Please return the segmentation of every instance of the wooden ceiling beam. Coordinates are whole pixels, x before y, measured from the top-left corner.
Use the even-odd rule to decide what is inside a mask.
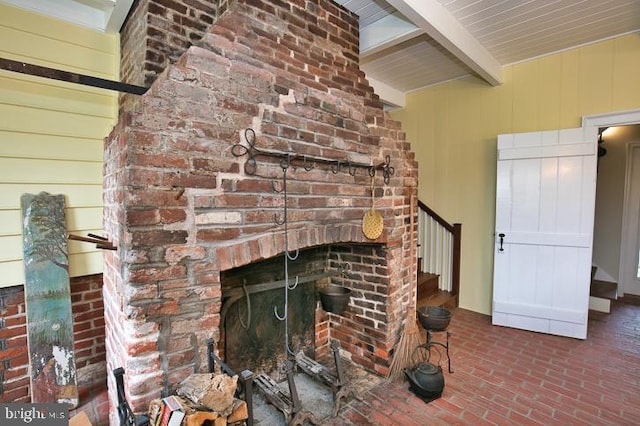
[[[475,72],[486,81],[493,86],[501,85],[503,80],[502,73],[502,67],[499,63],[461,23],[436,0],[385,0],[414,24],[426,33]]]
[[[393,47],[407,40],[411,39],[424,33],[424,30],[419,28],[413,23],[409,21],[398,12],[387,16],[360,29],[360,58],[363,59],[382,51]]]

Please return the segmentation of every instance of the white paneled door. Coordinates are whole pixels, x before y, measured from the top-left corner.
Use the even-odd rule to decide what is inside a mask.
[[[493,301],[493,324],[582,339],[586,338],[590,283],[597,166],[596,143],[597,131],[595,127],[529,133],[498,135],[498,146]]]

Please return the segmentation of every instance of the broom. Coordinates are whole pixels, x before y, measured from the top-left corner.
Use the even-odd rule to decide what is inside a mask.
[[[401,378],[403,375],[403,370],[413,365],[412,355],[416,347],[424,343],[423,334],[416,322],[416,301],[414,298],[414,288],[417,284],[417,277],[412,273],[413,284],[411,287],[409,305],[406,312],[405,324],[405,328],[395,349],[393,357],[387,377],[390,378]],[[413,262],[414,256],[414,197],[412,193],[410,201],[410,224],[411,234],[410,257]],[[412,264],[412,271],[413,273],[414,269]]]

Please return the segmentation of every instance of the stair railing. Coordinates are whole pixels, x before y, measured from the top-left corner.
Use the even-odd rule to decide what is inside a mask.
[[[435,274],[439,275],[439,289],[449,292],[453,295],[459,295],[461,243],[462,225],[458,223],[454,224],[449,223],[422,202],[418,201],[419,210],[418,215],[418,257],[422,259],[422,272]]]

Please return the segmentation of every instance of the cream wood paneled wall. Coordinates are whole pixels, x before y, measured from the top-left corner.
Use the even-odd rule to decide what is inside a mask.
[[[115,92],[0,70],[0,287],[24,283],[20,203],[22,193],[38,193],[42,191],[65,195],[67,228],[69,233],[84,235],[89,232],[100,234],[102,227],[102,175],[103,139],[110,131],[117,119],[117,93]],[[119,40],[117,35],[108,35],[33,14],[11,6],[0,4],[0,57],[112,80],[119,80]],[[69,267],[71,276],[80,276],[102,272],[102,252],[90,244],[69,241]]]
[[[492,88],[473,76],[407,94],[406,108],[392,112],[394,118],[400,120],[419,162],[419,198],[450,222],[463,223],[460,307],[487,314],[491,313],[495,207],[496,159],[496,138],[498,134],[580,127],[582,116],[640,108],[640,34],[635,33],[529,61],[504,67],[504,84]]]

